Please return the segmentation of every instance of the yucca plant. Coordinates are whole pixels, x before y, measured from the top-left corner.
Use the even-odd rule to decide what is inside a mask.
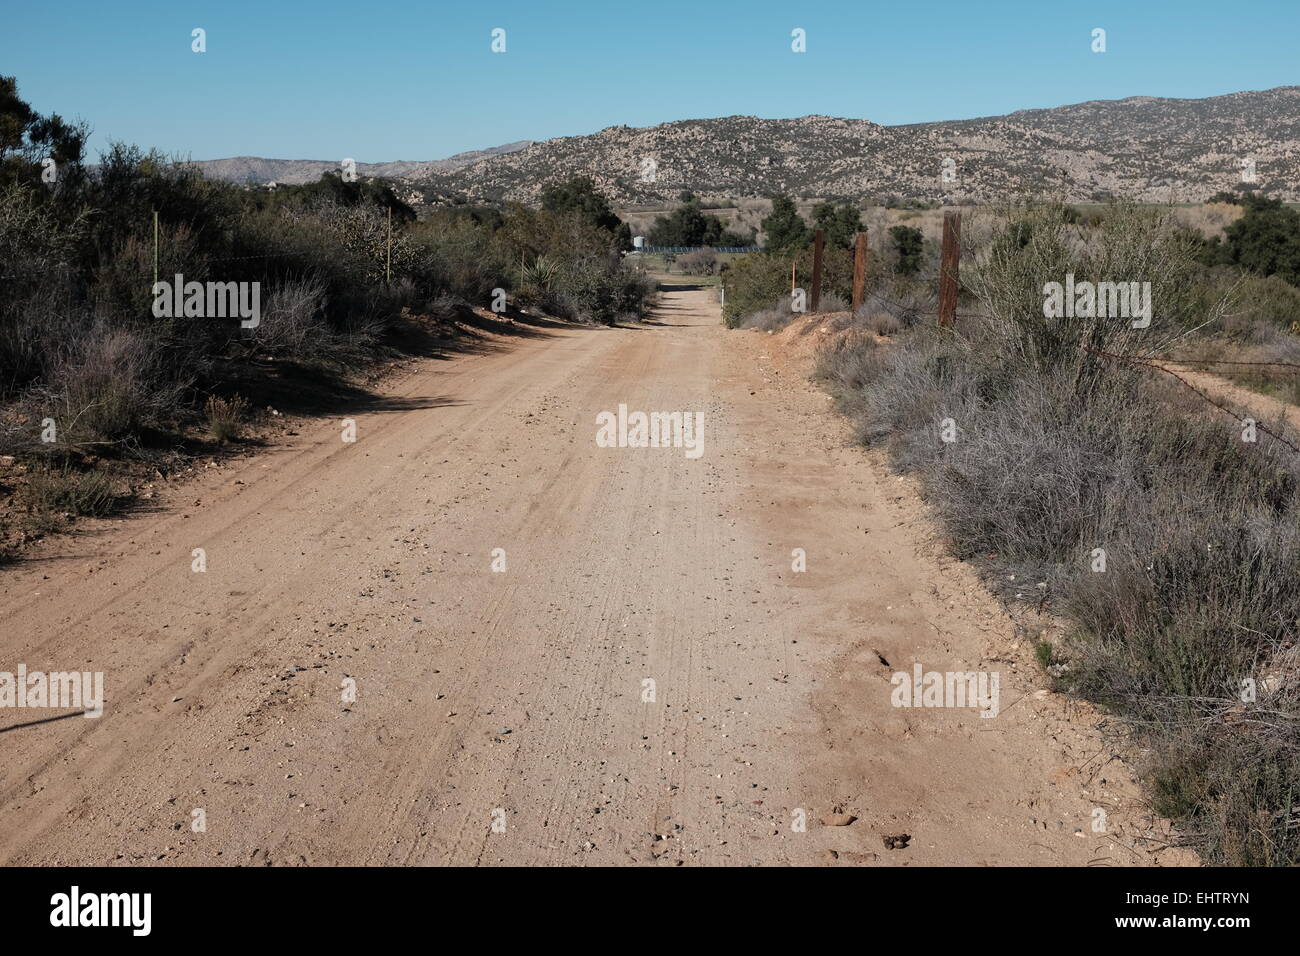
[[[555,260],[543,255],[538,255],[531,264],[527,263],[521,263],[520,273],[522,285],[544,291],[549,291],[559,276],[559,265]]]

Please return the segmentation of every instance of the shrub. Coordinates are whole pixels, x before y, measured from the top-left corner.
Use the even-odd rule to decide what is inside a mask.
[[[55,312],[54,303],[68,303],[73,289],[75,253],[84,228],[81,219],[64,228],[50,204],[38,202],[34,192],[18,185],[0,191],[0,399],[11,397],[39,378],[49,350],[60,347],[68,333],[68,321]],[[73,310],[64,306],[63,315]]]
[[[744,316],[769,308],[780,299],[784,299],[788,311],[791,263],[789,259],[766,252],[744,255],[733,262],[723,276],[726,301],[723,312],[724,323],[730,328],[737,327]]]
[[[902,275],[913,275],[919,271],[922,263],[923,235],[918,228],[902,225],[897,225],[888,230],[894,242],[897,259],[897,271]]]
[[[681,256],[679,262],[684,273],[691,275],[712,275],[716,272],[719,261],[715,250],[711,248],[704,248],[691,251]]]
[[[309,275],[299,279],[288,279],[273,288],[261,310],[260,321],[249,337],[250,344],[263,354],[300,359],[319,357],[332,351],[333,332],[325,323],[326,282],[321,277]]]
[[[772,253],[778,253],[803,246],[811,239],[807,224],[798,213],[794,200],[787,196],[774,196],[772,200],[772,212],[762,220],[761,227],[765,236],[765,249]]]
[[[630,318],[644,318],[652,308],[659,291],[658,283],[644,270],[624,267],[620,272],[620,302],[619,306],[620,316]]]
[[[1262,277],[1248,274],[1240,278],[1232,290],[1232,297],[1243,320],[1294,334],[1300,333],[1300,289],[1277,276]]]
[[[249,405],[243,398],[237,395],[229,399],[213,395],[207,399],[204,409],[211,433],[216,440],[222,443],[237,440],[241,435],[249,410]]]
[[[470,216],[439,210],[411,230],[410,240],[421,263],[418,290],[426,295],[436,290],[444,290],[471,303],[487,306],[494,288],[509,288],[507,258],[494,240],[494,234],[489,228],[479,224]],[[531,262],[541,252],[533,250],[528,257]],[[515,258],[517,265],[522,258]]]
[[[857,318],[865,327],[882,337],[895,335],[903,329],[903,324],[892,312],[883,310],[879,311],[873,311],[861,306]]]
[[[1276,275],[1293,285],[1300,285],[1300,213],[1283,205],[1280,200],[1247,195],[1241,202],[1245,209],[1244,215],[1226,228],[1225,233],[1228,256],[1230,260],[1248,270],[1265,276]]]
[[[113,330],[98,322],[80,335],[64,354],[52,358],[48,364],[47,383],[39,404],[56,423],[60,442],[79,445],[116,443],[132,437],[145,428],[157,425],[173,412],[184,383],[169,377],[161,368],[157,350],[143,334],[120,329]]]
[[[563,264],[557,271],[556,278],[545,299],[547,305],[557,314],[574,319],[602,324],[612,324],[620,319],[636,317],[643,314],[654,294],[655,284],[643,273],[638,273],[611,259],[588,258]]]
[[[100,472],[79,470],[66,463],[59,466],[48,466],[31,471],[24,489],[24,502],[29,512],[30,526],[39,531],[52,530],[58,515],[65,514],[76,516],[104,516],[110,514],[120,502],[120,496],[115,493],[112,479]]]
[[[852,331],[846,334],[835,336],[818,348],[815,358],[815,377],[831,385],[846,397],[859,392],[871,381],[877,377],[879,357],[876,353],[876,341],[860,332]]]
[[[735,327],[751,329],[757,329],[761,331],[776,331],[784,327],[801,314],[791,311],[789,299],[780,299],[771,307],[753,312],[740,317]]]
[[[849,307],[849,302],[847,298],[834,290],[825,290],[822,294],[818,303],[818,313],[833,313],[846,311]]]
[[[1124,354],[1139,348],[1149,353],[1155,343],[1171,341],[1195,327],[1217,321],[1230,304],[1226,296],[1216,301],[1205,301],[1194,245],[1166,211],[1132,206],[1113,206],[1098,229],[1088,233],[1066,224],[1062,205],[1001,210],[994,233],[964,275],[964,283],[992,321],[984,331],[996,338],[986,343],[989,354],[1003,355],[1041,370],[1063,362],[1076,368],[1075,377],[1086,384],[1105,361],[1089,349]],[[1135,329],[1128,319],[1107,317],[1046,320],[1044,316],[1044,285],[1049,282],[1064,283],[1069,273],[1076,281],[1150,282],[1153,311],[1150,329]]]
[[[1116,206],[1095,234],[1073,236],[1050,207],[1010,216],[991,237],[970,277],[988,317],[965,320],[953,334],[920,324],[883,349],[862,336],[822,350],[817,367],[866,442],[886,444],[898,465],[918,472],[959,556],[974,561],[1005,600],[1049,606],[1069,624],[1065,638],[1052,645],[1048,665],[1060,686],[1106,705],[1123,718],[1149,756],[1142,768],[1158,806],[1215,862],[1249,865],[1292,864],[1300,860],[1300,835],[1291,809],[1300,783],[1300,688],[1296,688],[1294,647],[1300,639],[1300,590],[1291,571],[1300,561],[1300,463],[1272,439],[1243,442],[1238,428],[1176,384],[1123,363],[1104,362],[1080,348],[1094,341],[1113,349],[1157,350],[1209,316],[1196,310],[1195,297],[1163,282],[1184,283],[1194,254],[1161,213]],[[1042,285],[1068,268],[1078,276],[1150,277],[1160,307],[1150,329],[1087,321],[1065,328],[1042,317]],[[1246,677],[1260,687],[1258,705],[1240,699]],[[939,423],[948,417],[957,425],[957,441],[943,442]]]
[[[519,288],[522,295],[527,299],[541,302],[545,302],[557,285],[560,277],[559,263],[552,258],[545,255],[539,255],[530,263],[521,264],[519,275]]]

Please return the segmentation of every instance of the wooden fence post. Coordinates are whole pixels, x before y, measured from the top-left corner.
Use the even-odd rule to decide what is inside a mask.
[[[825,237],[824,230],[819,229],[815,231],[814,244],[814,256],[810,307],[809,311],[815,313],[819,309]]]
[[[860,308],[864,296],[868,247],[868,239],[866,231],[859,231],[855,237],[855,248],[852,287],[852,297],[851,308],[855,312]]]
[[[959,211],[945,211],[943,221],[943,226],[939,285],[939,326],[950,327],[954,325],[959,283],[960,235],[960,225],[961,215]]]

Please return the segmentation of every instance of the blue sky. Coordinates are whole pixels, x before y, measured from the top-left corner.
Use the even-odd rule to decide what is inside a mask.
[[[441,0],[222,0],[213,3],[178,0],[3,0],[0,73],[17,75],[21,94],[39,110],[89,121],[94,152],[115,139],[203,160],[238,155],[371,161],[436,158],[511,141],[589,133],[610,125],[646,126],[670,120],[739,114],[786,118],[814,113],[865,118],[887,124],[963,118],[1131,95],[1196,97],[1300,83],[1300,0],[1088,0],[882,0],[778,2],[555,0],[448,2]],[[807,53],[792,53],[790,33],[796,26],[807,31]],[[507,53],[491,53],[491,29],[505,28]],[[1107,53],[1091,53],[1091,30],[1107,30]],[[191,29],[206,29],[207,53],[191,52]]]

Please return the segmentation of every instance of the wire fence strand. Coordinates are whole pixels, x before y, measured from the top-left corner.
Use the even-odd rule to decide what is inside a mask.
[[[1162,365],[1155,359],[1112,353],[1082,345],[1084,351],[1112,361],[1117,361],[1158,371],[1170,376],[1210,405],[1229,415],[1238,423],[1244,419],[1240,414],[1189,382],[1176,371]],[[1261,423],[1254,422],[1257,429],[1285,446],[1295,453],[1300,454],[1300,447]],[[1168,358],[1162,361],[1173,361]]]

